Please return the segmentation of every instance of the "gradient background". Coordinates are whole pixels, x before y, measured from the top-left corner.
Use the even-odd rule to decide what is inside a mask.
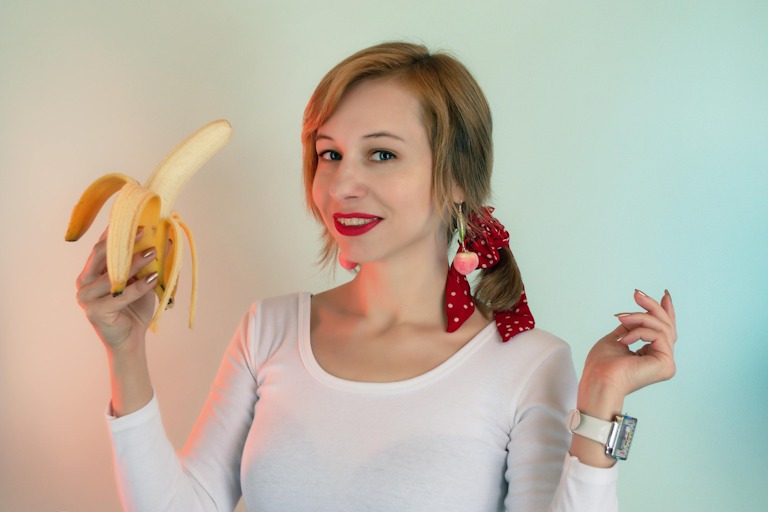
[[[103,416],[109,393],[104,352],[74,300],[74,281],[102,228],[98,226],[78,244],[66,244],[62,238],[71,208],[84,188],[103,172],[121,171],[142,180],[178,141],[205,122],[224,116],[234,125],[233,142],[191,181],[176,206],[195,232],[200,253],[200,289],[196,328],[185,328],[189,274],[183,274],[178,308],[164,317],[159,335],[149,339],[152,372],[170,438],[180,447],[200,410],[221,355],[242,313],[254,298],[299,290],[320,291],[335,282],[313,266],[319,231],[304,211],[300,176],[300,123],[304,105],[325,70],[353,51],[387,39],[406,39],[453,51],[469,66],[487,93],[495,117],[497,214],[509,228],[539,325],[571,342],[579,370],[590,345],[617,324],[611,314],[633,309],[632,290],[637,287],[657,297],[668,287],[677,303],[679,323],[678,376],[627,398],[626,409],[641,418],[632,457],[621,466],[620,497],[623,511],[765,511],[768,489],[766,422],[768,297],[768,2],[756,1],[638,1],[608,2],[402,0],[153,2],[3,0],[0,4],[0,291],[0,511],[118,511],[111,465],[111,450]],[[106,224],[106,208],[96,225]]]

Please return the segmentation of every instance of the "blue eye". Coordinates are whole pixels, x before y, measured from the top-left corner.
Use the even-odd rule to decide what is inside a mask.
[[[394,153],[384,150],[378,150],[373,152],[371,159],[377,161],[385,161],[395,159],[396,155]]]
[[[332,150],[326,150],[318,153],[318,158],[324,160],[334,161],[341,160],[342,156],[339,152]]]

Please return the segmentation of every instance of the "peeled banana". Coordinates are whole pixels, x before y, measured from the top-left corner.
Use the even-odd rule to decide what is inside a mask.
[[[111,210],[107,235],[107,270],[113,295],[119,295],[127,285],[132,257],[136,253],[150,247],[156,248],[156,257],[136,275],[140,278],[157,271],[158,275],[154,289],[159,299],[158,303],[148,327],[156,333],[159,320],[164,310],[174,303],[182,257],[182,236],[186,237],[190,247],[192,263],[192,279],[189,326],[193,324],[197,290],[197,259],[192,233],[173,208],[178,193],[195,172],[227,144],[231,136],[231,126],[227,120],[217,120],[203,126],[179,144],[154,171],[144,186],[127,175],[117,173],[107,174],[94,181],[85,191],[73,209],[65,237],[65,241],[77,241],[89,228],[102,207],[111,196],[117,194]],[[143,236],[136,242],[138,228],[143,228]]]

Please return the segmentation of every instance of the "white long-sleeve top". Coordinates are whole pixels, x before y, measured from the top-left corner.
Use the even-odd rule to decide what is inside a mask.
[[[503,344],[493,322],[443,364],[420,376],[400,382],[370,383],[346,381],[325,372],[313,357],[310,341],[310,294],[303,293],[260,301],[245,315],[226,352],[205,407],[185,447],[177,454],[164,433],[156,398],[140,410],[120,418],[109,417],[120,493],[126,511],[231,511],[242,495],[250,512],[331,511],[464,512],[615,511],[617,470],[588,467],[567,454],[570,436],[565,427],[566,412],[574,406],[576,379],[569,347],[563,341],[540,329],[522,333]]]

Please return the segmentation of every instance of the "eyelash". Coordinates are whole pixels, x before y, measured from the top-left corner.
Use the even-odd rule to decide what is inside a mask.
[[[327,160],[332,161],[341,160],[341,156],[338,152],[331,150],[326,150],[318,153],[318,159],[323,160]],[[339,158],[334,158],[330,156],[333,155],[338,155]]]
[[[342,160],[341,156],[339,152],[332,150],[326,150],[318,153],[317,155],[319,160],[335,161]],[[372,158],[373,160],[378,162],[387,161],[397,158],[397,157],[393,152],[385,150],[377,150],[372,152],[372,157],[375,155],[379,155],[379,158]]]
[[[379,154],[379,158],[375,160],[378,161],[386,161],[391,160],[396,158],[395,154],[389,151],[385,150],[378,150],[373,152],[373,155]],[[384,154],[389,156],[387,158],[383,158]]]

